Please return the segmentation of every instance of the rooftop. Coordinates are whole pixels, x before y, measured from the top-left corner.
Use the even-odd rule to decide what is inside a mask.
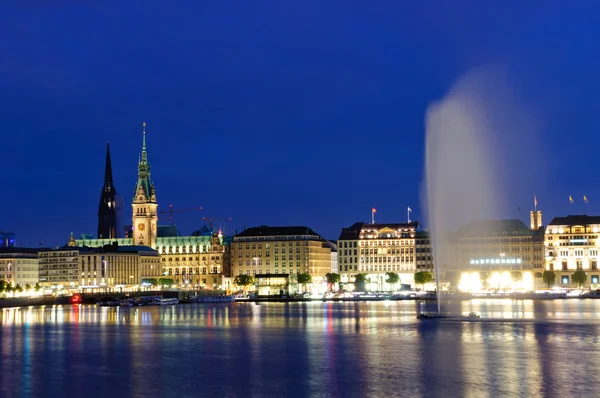
[[[41,251],[43,251],[52,250],[49,248],[35,248],[15,247],[4,247],[0,248],[0,254],[36,254]]]
[[[387,228],[398,230],[411,230],[416,231],[419,226],[419,221],[415,221],[410,223],[379,223],[373,224],[361,222],[354,223],[353,225],[348,228],[343,228],[338,240],[356,240],[360,238],[361,232],[368,230],[375,230],[377,231],[382,229]]]
[[[474,221],[458,229],[458,235],[465,237],[495,236],[508,235],[534,235],[542,233],[543,235],[543,230],[533,231],[520,220],[518,219],[508,219],[506,220],[484,220]]]
[[[273,236],[289,236],[304,235],[321,236],[308,227],[304,226],[264,226],[256,227],[252,227],[245,230],[235,236],[236,237],[250,237]]]
[[[568,226],[575,225],[582,225],[600,224],[600,216],[576,215],[571,215],[564,217],[555,217],[548,225],[565,225],[563,226],[570,225]]]

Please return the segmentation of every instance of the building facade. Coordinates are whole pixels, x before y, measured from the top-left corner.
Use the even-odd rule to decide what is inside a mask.
[[[79,263],[79,256],[87,253],[89,249],[75,246],[67,246],[57,249],[41,249],[38,255],[39,267],[39,281],[40,285],[48,289],[52,288],[57,290],[64,289],[77,291],[79,289],[81,274]]]
[[[113,183],[110,153],[110,147],[107,142],[107,147],[105,167],[104,183],[100,197],[98,216],[98,225],[97,234],[98,238],[112,239],[117,237],[117,214],[116,191]]]
[[[416,270],[416,254],[415,239],[417,235],[418,222],[405,223],[369,224],[358,222],[348,228],[344,228],[338,240],[338,261],[342,284],[353,284],[356,274],[366,274],[370,282],[368,289],[373,290],[388,290],[394,288],[385,283],[386,273],[391,272],[398,274],[400,278],[399,284],[414,285],[414,274]]]
[[[33,287],[39,280],[39,268],[38,253],[39,249],[25,248],[10,248],[0,248],[0,280],[4,280],[14,286],[20,285],[23,289],[27,285]]]
[[[148,159],[146,147],[146,124],[143,122],[143,137],[142,150],[138,164],[138,179],[136,184],[132,206],[132,237],[135,245],[144,246],[155,248],[158,225],[157,203],[154,185],[151,179],[150,166]]]
[[[79,290],[101,290],[105,289],[108,291],[122,289],[129,290],[139,288],[145,279],[156,279],[162,276],[160,259],[157,251],[145,246],[121,246],[114,244],[98,248],[91,248],[86,251],[80,251],[79,256],[80,277]]]
[[[545,237],[545,269],[555,272],[556,276],[555,285],[562,287],[569,288],[578,286],[571,279],[571,275],[577,270],[583,270],[587,275],[587,280],[583,286],[596,289],[600,287],[600,271],[597,266],[600,259],[600,217],[584,215],[570,215],[566,217],[556,217],[547,226]]]
[[[247,229],[234,237],[231,246],[231,268],[233,277],[244,274],[265,279],[262,275],[279,275],[278,277],[294,275],[301,273],[309,273],[312,277],[312,286],[318,290],[324,283],[326,274],[331,272],[332,248],[328,241],[308,227],[298,226],[284,226],[280,227],[262,226]],[[267,285],[267,281],[262,281]]]
[[[435,276],[434,262],[431,241],[429,231],[417,231],[415,235],[415,257],[416,265],[415,263],[416,272],[428,272]]]
[[[331,273],[338,273],[339,275],[338,255],[338,251],[337,242],[335,241],[331,241],[330,239],[329,244],[330,242],[331,254]]]
[[[492,220],[474,221],[458,229],[445,241],[444,262],[440,269],[445,272],[440,279],[450,284],[450,288],[465,291],[498,290],[531,290],[541,284],[542,272],[544,265],[544,229],[540,228],[533,230],[517,219],[508,220]]]

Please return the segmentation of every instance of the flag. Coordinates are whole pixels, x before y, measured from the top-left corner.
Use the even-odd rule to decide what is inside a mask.
[[[537,207],[538,203],[536,196],[535,194],[534,196],[534,207]]]
[[[412,212],[412,209],[409,207],[408,206],[408,211],[411,212]]]
[[[584,203],[586,203],[587,205],[588,201],[588,200],[585,194],[583,196]]]
[[[372,213],[376,213],[376,209],[374,208],[372,208]]]
[[[572,204],[574,203],[574,201],[571,195],[569,195],[569,203]]]

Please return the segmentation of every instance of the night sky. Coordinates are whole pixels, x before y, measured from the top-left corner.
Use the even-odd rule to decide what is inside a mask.
[[[539,170],[519,180],[518,194],[508,199],[524,218],[536,193],[547,223],[551,217],[582,212],[582,193],[590,199],[588,213],[600,214],[597,150],[600,140],[600,45],[600,8],[593,2],[580,3],[527,1],[503,2],[460,1],[374,2],[316,0],[290,1],[51,1],[2,1],[0,5],[0,84],[1,160],[0,230],[16,232],[19,246],[56,245],[65,243],[70,233],[96,233],[99,196],[102,185],[106,141],[111,143],[115,186],[129,204],[133,195],[143,120],[147,122],[149,158],[161,212],[171,204],[176,208],[204,207],[204,211],[176,214],[175,222],[185,235],[204,224],[200,217],[233,218],[224,228],[228,234],[247,225],[307,225],[331,240],[337,238],[341,228],[370,218],[370,207],[377,208],[377,221],[406,221],[406,205],[414,208],[413,219],[421,219],[420,191],[423,174],[425,112],[429,103],[441,98],[470,69],[497,64],[505,70],[513,91],[536,120],[539,147],[533,155]],[[568,205],[568,194],[574,195],[575,205]],[[515,153],[519,153],[519,140],[514,140]],[[132,213],[127,206],[126,222]]]

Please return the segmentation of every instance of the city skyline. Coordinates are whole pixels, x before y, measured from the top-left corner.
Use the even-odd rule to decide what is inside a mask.
[[[424,222],[421,200],[425,112],[430,102],[442,98],[459,78],[474,68],[489,64],[502,65],[518,98],[535,116],[540,145],[527,156],[521,152],[519,139],[512,136],[506,146],[516,151],[515,157],[530,157],[538,169],[526,173],[510,170],[517,179],[511,182],[504,217],[526,219],[534,193],[548,217],[583,213],[582,195],[589,197],[588,214],[597,214],[600,191],[594,182],[594,157],[581,153],[581,143],[592,149],[600,140],[595,133],[600,126],[594,115],[600,83],[594,78],[600,62],[588,48],[598,27],[591,22],[591,2],[572,10],[549,4],[540,10],[535,4],[493,8],[479,4],[407,8],[389,3],[385,13],[349,4],[342,10],[328,2],[306,2],[300,7],[247,5],[230,9],[222,4],[173,6],[167,20],[152,0],[142,7],[121,4],[118,16],[105,4],[92,12],[84,5],[26,7],[7,3],[0,6],[5,35],[15,40],[0,42],[0,50],[13,55],[0,69],[5,140],[0,152],[8,170],[0,177],[2,183],[0,230],[15,232],[19,246],[62,245],[71,233],[96,232],[98,195],[103,177],[104,147],[110,141],[115,187],[127,200],[133,190],[141,121],[147,121],[159,209],[203,207],[195,224],[181,214],[174,221],[185,234],[203,225],[201,217],[232,218],[230,231],[256,225],[307,225],[328,239],[335,239],[340,229],[359,221],[369,222],[371,207],[378,208],[377,219],[385,222],[404,221],[408,205],[414,210],[412,218]],[[147,28],[158,21],[166,35]],[[64,40],[76,30],[79,41]],[[572,206],[568,202],[569,194],[577,201]]]

